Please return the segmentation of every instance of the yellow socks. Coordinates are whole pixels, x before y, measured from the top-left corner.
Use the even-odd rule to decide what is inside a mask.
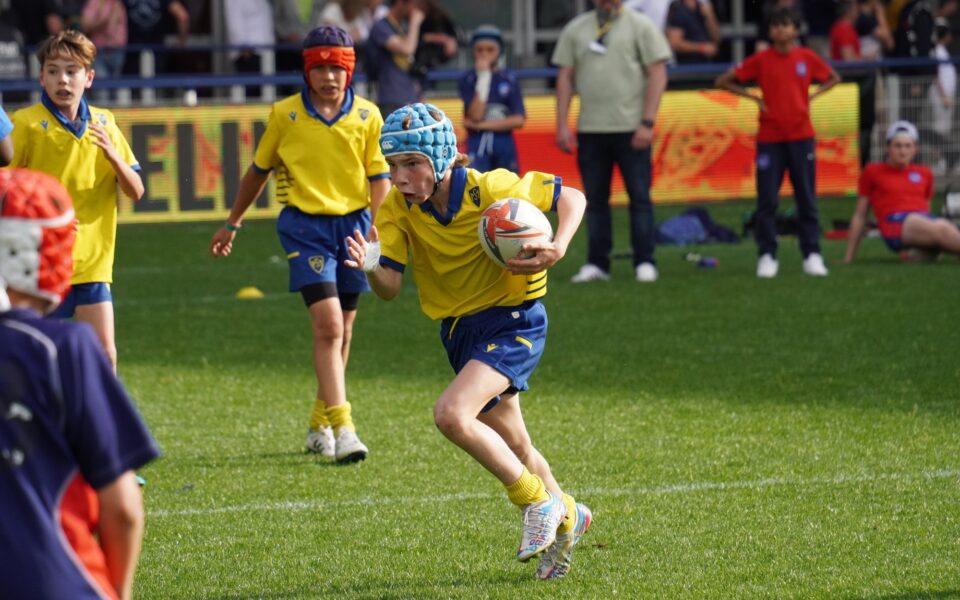
[[[330,426],[330,421],[327,416],[325,403],[323,399],[316,398],[314,404],[310,417],[309,428],[313,431],[319,431],[321,428]]]
[[[520,477],[516,482],[505,486],[510,501],[514,504],[521,507],[532,503],[547,500],[549,496],[542,480],[539,476],[532,474],[524,467]]]
[[[567,533],[575,526],[576,506],[574,498],[570,495],[566,493],[563,493],[562,500],[566,508],[566,515],[559,526],[557,530],[558,533]]]
[[[336,435],[342,427],[355,433],[356,429],[351,416],[351,406],[348,401],[343,404],[326,409],[325,414]]]

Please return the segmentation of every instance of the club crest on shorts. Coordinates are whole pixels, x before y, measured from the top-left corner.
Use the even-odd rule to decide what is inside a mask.
[[[312,270],[319,274],[323,271],[324,265],[324,257],[319,255],[315,255],[308,258],[308,263]]]

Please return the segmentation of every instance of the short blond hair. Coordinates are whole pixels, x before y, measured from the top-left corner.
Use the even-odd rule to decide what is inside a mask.
[[[97,52],[95,44],[81,32],[68,30],[49,36],[39,47],[36,54],[41,66],[47,61],[65,55],[76,61],[87,69],[92,68]]]

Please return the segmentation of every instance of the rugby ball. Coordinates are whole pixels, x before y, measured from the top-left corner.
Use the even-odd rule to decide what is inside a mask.
[[[524,244],[535,242],[551,242],[553,235],[552,227],[546,216],[535,206],[526,200],[515,198],[508,198],[495,202],[483,211],[478,226],[478,234],[481,247],[492,261],[502,268],[506,268],[506,262],[519,255]]]

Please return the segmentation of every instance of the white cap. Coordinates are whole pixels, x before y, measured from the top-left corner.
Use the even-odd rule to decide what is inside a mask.
[[[900,120],[891,124],[887,129],[885,138],[887,142],[892,141],[898,134],[906,134],[915,142],[919,142],[919,136],[917,128],[911,123],[905,120]]]

